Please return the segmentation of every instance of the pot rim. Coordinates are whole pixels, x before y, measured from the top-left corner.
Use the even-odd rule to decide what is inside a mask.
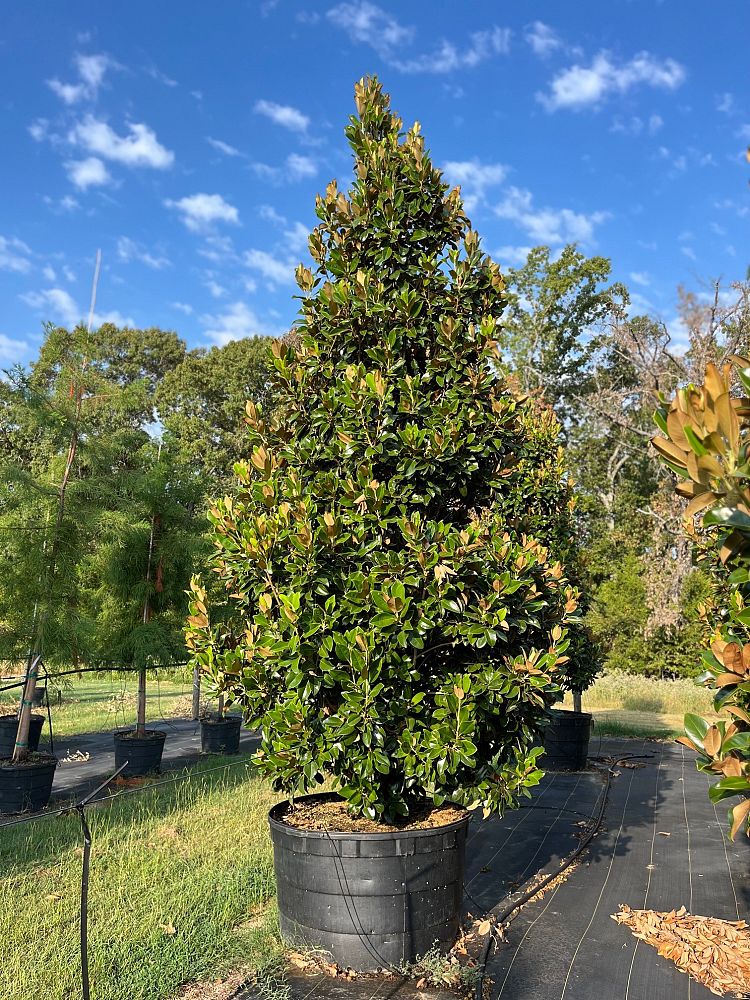
[[[215,725],[219,725],[227,723],[232,723],[236,721],[243,722],[243,716],[236,714],[226,715],[221,718],[217,718],[205,717],[200,719],[201,724]]]
[[[287,836],[296,836],[302,838],[345,840],[363,840],[367,842],[438,836],[468,826],[472,814],[462,805],[448,801],[443,804],[465,810],[465,816],[450,823],[435,827],[411,829],[395,829],[391,831],[372,832],[312,830],[294,827],[273,814],[290,803],[288,799],[277,803],[269,810],[268,817],[272,830],[277,830]],[[322,792],[296,797],[295,801],[341,799],[337,792]]]
[[[144,737],[140,736],[135,736],[136,731],[136,727],[130,727],[113,730],[113,735],[114,739],[121,738],[126,738],[140,739]],[[144,742],[149,741],[158,742],[159,739],[165,740],[168,734],[164,730],[150,729],[146,729]]]
[[[593,714],[585,711],[579,712],[571,709],[555,708],[548,709],[550,715],[553,717],[557,715],[566,718],[591,719],[593,718]]]

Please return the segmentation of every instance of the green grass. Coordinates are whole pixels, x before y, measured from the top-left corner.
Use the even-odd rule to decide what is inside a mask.
[[[594,735],[611,736],[635,736],[661,738],[672,738],[682,733],[683,717],[686,711],[714,718],[711,692],[688,679],[664,680],[626,673],[622,671],[610,671],[600,676],[583,697],[583,709],[593,714],[596,726]],[[568,695],[564,703],[565,707],[572,708],[572,700]]]
[[[215,758],[175,784],[137,792],[88,812],[93,838],[89,920],[92,999],[101,1000],[164,1000],[175,995],[183,983],[210,978],[232,967],[265,968],[281,953],[275,917],[273,864],[266,812],[278,797],[242,763],[215,773],[204,773],[231,758]],[[36,820],[11,830],[0,830],[0,953],[0,996],[67,1000],[80,995],[78,917],[82,840],[77,816]]]
[[[49,685],[53,730],[56,736],[68,736],[89,732],[107,731],[135,723],[136,707],[137,675],[128,673],[107,673],[68,677],[60,680],[62,703],[56,704],[56,689],[52,680]],[[192,676],[171,672],[168,676],[149,674],[147,693],[147,721],[155,721],[178,714],[190,715]],[[16,707],[18,695],[16,691],[0,693],[0,713]]]

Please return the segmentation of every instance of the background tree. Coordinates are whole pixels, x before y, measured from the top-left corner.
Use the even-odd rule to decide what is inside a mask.
[[[96,526],[97,545],[90,552],[84,569],[89,585],[86,592],[94,628],[96,657],[102,661],[113,661],[139,670],[137,734],[145,733],[146,677],[147,666],[183,661],[185,652],[182,628],[187,607],[186,592],[194,566],[207,554],[203,536],[202,481],[154,442],[148,442],[134,455],[122,485],[116,509],[103,510]]]
[[[548,246],[537,246],[529,252],[526,262],[519,268],[509,270],[506,281],[508,289],[508,306],[499,335],[499,343],[505,364],[516,374],[524,388],[542,390],[547,401],[554,409],[565,431],[590,373],[589,362],[596,346],[597,336],[614,310],[621,309],[627,293],[621,284],[606,285],[611,269],[610,261],[602,257],[587,258],[573,245],[568,245],[554,259]]]
[[[208,484],[207,489],[213,492],[219,483],[232,484],[232,464],[245,452],[246,444],[245,403],[251,399],[268,413],[273,406],[272,389],[266,362],[269,338],[255,337],[232,341],[223,347],[214,347],[207,351],[199,349],[190,352],[159,382],[155,399],[160,418],[164,426],[165,440],[181,461],[201,471]]]

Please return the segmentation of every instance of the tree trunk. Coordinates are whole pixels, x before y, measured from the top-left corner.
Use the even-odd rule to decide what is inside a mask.
[[[139,671],[138,678],[137,707],[137,713],[136,734],[140,736],[145,735],[146,721],[146,669],[144,668]]]
[[[578,713],[582,712],[582,692],[573,690],[572,694],[573,700],[573,710]]]
[[[15,744],[12,759],[15,764],[26,759],[29,753],[28,744],[32,700],[36,686],[39,666],[41,662],[41,656],[35,655],[28,660]]]
[[[219,694],[218,698],[217,713],[219,719],[222,719],[224,715],[224,698],[223,694]]]
[[[192,717],[193,721],[197,721],[199,719],[200,711],[200,703],[201,681],[200,669],[196,666],[193,670],[192,703]]]

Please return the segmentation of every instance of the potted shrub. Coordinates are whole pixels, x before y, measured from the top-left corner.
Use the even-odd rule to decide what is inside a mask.
[[[750,487],[750,399],[739,394],[732,378],[732,365],[708,365],[703,385],[691,385],[678,391],[672,401],[662,400],[654,418],[662,433],[651,441],[665,465],[678,476],[677,495],[690,500],[685,511],[685,527],[713,581],[714,599],[703,608],[708,643],[702,653],[704,671],[696,681],[715,691],[714,710],[721,717],[716,723],[692,714],[685,715],[685,735],[678,740],[698,753],[697,767],[717,777],[708,794],[713,802],[733,800],[727,813],[732,840],[743,827],[750,835]],[[750,392],[750,359],[736,356],[732,359],[742,391]]]
[[[239,752],[240,733],[242,724],[242,715],[227,715],[224,695],[220,693],[218,697],[217,710],[215,714],[208,714],[203,716],[200,721],[201,729],[201,752],[206,753],[234,754]]]
[[[20,715],[20,713],[8,714],[0,716],[0,758],[11,757],[15,745]],[[43,716],[33,713],[29,717],[28,747],[30,752],[37,752],[45,720]]]
[[[167,450],[150,441],[131,457],[128,475],[124,478],[120,510],[106,512],[99,527],[99,542],[85,569],[97,585],[91,592],[100,656],[131,666],[138,674],[136,726],[114,732],[115,767],[128,763],[121,773],[126,777],[138,777],[160,769],[166,732],[146,725],[147,674],[150,666],[165,666],[184,657],[182,629],[186,601],[185,592],[200,541],[196,512],[200,501],[200,482],[172,458]]]
[[[584,769],[587,762],[590,738],[593,727],[593,715],[582,710],[582,693],[590,686],[600,669],[601,663],[598,649],[586,626],[579,621],[570,624],[568,632],[568,662],[559,679],[562,691],[571,691],[573,699],[573,709],[551,708],[544,734],[544,755],[541,764],[545,771],[576,771]]]
[[[584,594],[584,573],[574,516],[577,498],[567,471],[564,450],[561,445],[562,428],[558,418],[541,390],[531,394],[522,414],[524,441],[519,453],[513,490],[503,498],[510,529],[518,537],[533,536],[548,547],[552,555],[566,567],[566,576]],[[573,710],[550,708],[544,732],[544,755],[540,763],[545,771],[583,769],[586,764],[593,717],[582,710],[582,693],[590,687],[601,668],[600,650],[582,619],[586,609],[585,600],[580,600],[577,615],[569,620],[567,662],[564,669],[559,672],[560,700],[567,691],[572,694]]]
[[[434,946],[450,948],[460,919],[468,810],[503,811],[539,779],[539,737],[546,709],[557,693],[556,674],[564,659],[566,617],[575,611],[576,595],[543,544],[511,532],[503,501],[514,491],[526,403],[492,371],[496,330],[505,302],[502,277],[469,227],[457,189],[450,192],[426,153],[418,124],[405,133],[376,80],[363,80],[355,88],[357,112],[345,130],[354,154],[356,180],[347,196],[333,181],[316,203],[320,223],[309,239],[315,270],[299,265],[296,278],[303,293],[301,316],[291,337],[274,343],[269,361],[279,407],[268,417],[248,403],[249,459],[235,464],[239,489],[211,505],[216,572],[235,611],[227,616],[194,578],[186,636],[195,661],[239,705],[262,736],[256,764],[288,798],[270,811],[281,927],[286,941],[326,949],[341,966],[368,970],[411,961]],[[335,791],[307,795],[328,777]]]
[[[30,657],[27,666],[23,697],[10,752],[0,757],[0,813],[11,813],[42,809],[49,803],[58,758],[48,753],[38,752],[38,733],[35,747],[31,746],[31,731],[32,718],[31,711],[32,697],[41,664],[41,656],[37,654]]]

